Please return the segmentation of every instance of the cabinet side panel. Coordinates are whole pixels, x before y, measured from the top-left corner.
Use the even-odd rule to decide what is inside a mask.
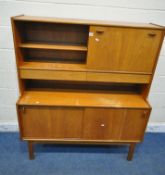
[[[17,69],[17,73],[18,79],[19,89],[20,95],[22,95],[24,90],[24,84],[22,80],[20,79],[20,75],[18,70],[19,66],[23,61],[21,50],[20,51],[19,45],[21,42],[21,38],[19,32],[19,31],[16,25],[16,21],[14,21],[14,18],[11,18],[11,22],[13,35],[14,44],[15,54]]]

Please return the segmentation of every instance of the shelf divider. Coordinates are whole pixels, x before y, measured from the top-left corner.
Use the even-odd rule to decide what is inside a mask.
[[[72,45],[58,44],[49,44],[33,43],[22,43],[18,46],[21,48],[34,49],[43,49],[58,50],[64,50],[79,51],[87,51],[87,46],[76,45]]]

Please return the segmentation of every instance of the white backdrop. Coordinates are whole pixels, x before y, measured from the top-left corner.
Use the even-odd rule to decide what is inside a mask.
[[[15,57],[13,49],[13,41],[10,21],[10,17],[21,14],[30,15],[60,17],[91,19],[96,19],[109,20],[120,21],[156,23],[161,25],[165,25],[165,0],[82,0],[84,1],[76,0],[9,0],[0,0],[0,123],[7,122],[17,122],[15,104],[18,97],[18,87],[16,73]],[[150,122],[155,123],[165,123],[165,43],[162,49],[159,60],[158,65],[149,97],[149,100],[153,108],[150,120]]]

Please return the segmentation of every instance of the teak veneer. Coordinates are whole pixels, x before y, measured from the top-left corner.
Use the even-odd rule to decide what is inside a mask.
[[[164,27],[153,24],[133,23],[106,21],[53,18],[36,17],[20,15],[21,16],[11,17],[19,83],[20,96],[17,103],[17,109],[20,134],[21,139],[28,142],[29,158],[34,159],[34,152],[33,143],[40,143],[87,144],[124,144],[129,145],[128,160],[132,160],[136,143],[142,142],[151,111],[151,107],[147,99],[155,70],[164,36]]]

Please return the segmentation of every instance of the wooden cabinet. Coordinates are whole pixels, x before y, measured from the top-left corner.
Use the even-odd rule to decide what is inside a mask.
[[[17,103],[18,119],[21,139],[28,141],[29,155],[30,160],[34,158],[33,143],[37,143],[50,142],[54,143],[91,144],[126,144],[130,145],[128,156],[128,160],[132,160],[135,144],[141,142],[143,138],[151,109],[147,99],[164,36],[164,28],[154,24],[128,23],[105,21],[84,20],[34,17],[21,15],[11,18],[13,33],[19,84],[20,96]]]
[[[108,27],[90,26],[90,32],[91,34],[89,38],[88,51],[87,67],[90,69],[98,69],[110,71],[129,72],[148,73],[152,73],[154,64],[156,60],[157,51],[159,47],[160,42],[162,33],[158,30],[146,29],[122,28],[123,27]]]

